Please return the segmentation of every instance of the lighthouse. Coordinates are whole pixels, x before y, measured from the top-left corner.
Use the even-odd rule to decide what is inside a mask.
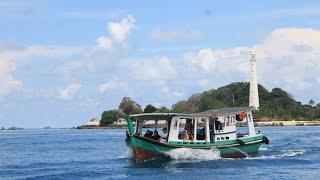
[[[250,55],[251,56],[250,63],[250,88],[249,103],[249,107],[255,109],[256,111],[259,107],[259,100],[258,89],[257,76],[256,61],[256,57],[254,52],[251,52]]]

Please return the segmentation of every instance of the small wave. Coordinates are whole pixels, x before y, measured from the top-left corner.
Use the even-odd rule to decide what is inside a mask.
[[[133,157],[133,153],[131,149],[128,149],[128,150],[117,158],[122,159],[132,159]]]
[[[262,145],[259,149],[259,151],[267,151],[269,149],[266,147],[262,147]]]
[[[196,160],[207,161],[212,160],[221,159],[220,153],[218,150],[214,149],[207,149],[209,150],[201,149],[197,149],[183,148],[179,148],[177,149],[171,150],[166,153],[169,156],[173,159],[178,160]]]
[[[302,155],[307,151],[304,150],[285,150],[280,152],[283,153],[279,156],[282,157],[290,157]]]
[[[283,150],[275,154],[268,155],[264,155],[256,157],[250,157],[247,159],[275,159],[289,157],[293,157],[297,156],[302,155],[307,151],[304,150]]]

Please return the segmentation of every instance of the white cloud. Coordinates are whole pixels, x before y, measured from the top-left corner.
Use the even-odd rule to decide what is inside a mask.
[[[162,80],[171,79],[175,76],[177,75],[177,70],[172,66],[171,61],[168,57],[162,56],[155,56],[157,57],[152,57],[147,59],[143,59],[137,62],[131,62],[129,67],[133,74],[133,78],[137,80]]]
[[[122,21],[118,23],[112,22],[108,23],[107,28],[108,32],[109,32],[112,39],[119,42],[123,42],[128,36],[129,35],[131,30],[135,25],[136,20],[134,18],[132,15],[128,15],[127,17],[121,20]]]
[[[20,90],[22,87],[22,82],[18,80],[13,79],[12,75],[11,73],[16,70],[16,65],[14,62],[6,60],[0,60],[0,98],[6,96],[12,92],[15,91]]]
[[[63,100],[70,100],[74,98],[72,97],[74,97],[76,93],[78,93],[82,86],[81,84],[77,83],[71,83],[73,84],[69,84],[66,88],[62,89],[59,90],[59,98]]]
[[[131,31],[135,26],[135,22],[136,22],[133,16],[131,15],[126,15],[128,16],[124,18],[119,22],[111,22],[107,24],[107,30],[109,34],[108,38],[105,36],[101,36],[97,39],[98,47],[106,50],[111,51],[118,46],[122,47],[126,47],[127,45],[126,41]]]
[[[97,39],[98,47],[103,48],[109,50],[111,50],[113,45],[112,39],[109,38],[104,36],[101,36]]]
[[[200,30],[162,30],[158,28],[157,29],[153,29],[150,35],[150,39],[154,40],[163,41],[182,40],[199,39],[203,37],[203,32]]]
[[[215,68],[216,63],[216,59],[213,50],[209,49],[203,49],[197,52],[187,53],[184,57],[188,63],[188,66],[190,70],[196,70],[201,69],[199,70],[209,71]]]
[[[128,88],[128,84],[125,82],[121,82],[117,80],[114,80],[110,81],[108,83],[100,84],[99,87],[100,93],[104,93],[106,91],[110,89],[123,88],[127,89]]]

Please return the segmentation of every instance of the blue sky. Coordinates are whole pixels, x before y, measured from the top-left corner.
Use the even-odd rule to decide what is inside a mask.
[[[305,103],[312,99],[320,103],[319,92],[316,88],[320,85],[320,59],[320,32],[319,28],[320,4],[316,1],[207,1],[163,1],[159,2],[143,1],[40,1],[0,1],[0,126],[37,127],[69,127],[83,124],[92,117],[99,117],[102,111],[106,109],[116,108],[123,97],[128,95],[143,106],[150,104],[169,107],[178,100],[185,99],[190,95],[237,81],[248,81],[248,73],[249,52],[253,50],[257,53],[258,81],[270,90],[274,87],[280,87],[288,91],[297,99]]]

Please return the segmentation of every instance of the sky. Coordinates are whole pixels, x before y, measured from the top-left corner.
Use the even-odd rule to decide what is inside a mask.
[[[250,51],[255,51],[257,60],[258,82],[270,91],[276,86],[288,91],[296,100],[306,103],[311,99],[320,102],[320,92],[317,88],[320,84],[320,5],[319,1],[306,0],[302,1],[291,0],[233,1],[229,0],[217,1],[129,1],[33,0],[26,1],[0,0],[0,126],[7,127],[13,126],[26,128],[53,127],[71,127],[83,124],[93,117],[99,117],[104,110],[117,108],[123,97],[130,97],[144,107],[149,104],[168,107],[180,100],[186,99],[193,94],[234,82],[249,81],[249,67]]]

